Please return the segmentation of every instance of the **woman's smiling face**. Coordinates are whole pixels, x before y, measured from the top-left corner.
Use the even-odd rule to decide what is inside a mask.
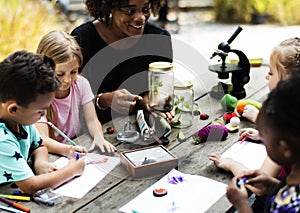
[[[113,29],[117,35],[119,35],[123,38],[125,38],[131,36],[137,36],[143,34],[145,25],[149,18],[151,13],[150,12],[150,4],[148,0],[129,0],[128,4],[123,6],[120,8],[114,8],[112,11],[112,25]]]

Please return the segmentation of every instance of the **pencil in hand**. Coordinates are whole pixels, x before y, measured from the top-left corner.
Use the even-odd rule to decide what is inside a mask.
[[[240,142],[241,143],[242,143],[247,140],[249,136],[247,135],[241,139]]]
[[[47,122],[50,127],[51,127],[65,139],[69,142],[74,146],[77,146],[77,144],[66,135],[59,129],[53,124],[49,121]]]

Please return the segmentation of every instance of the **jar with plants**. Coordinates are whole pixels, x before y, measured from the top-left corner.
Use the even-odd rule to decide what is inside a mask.
[[[173,66],[172,63],[166,62],[154,62],[149,65],[149,86],[148,84],[149,90],[149,106],[153,111],[167,112],[171,111],[173,107],[174,80],[173,70]]]
[[[171,125],[176,128],[185,128],[191,126],[193,121],[193,107],[194,95],[193,86],[192,82],[188,81],[183,81],[185,82],[180,82],[175,84],[174,89],[174,106],[173,111],[174,117],[171,121]]]

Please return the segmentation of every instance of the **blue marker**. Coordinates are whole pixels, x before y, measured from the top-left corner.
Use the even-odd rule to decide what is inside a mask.
[[[49,201],[44,199],[40,197],[36,197],[34,196],[33,198],[35,202],[39,204],[43,204],[48,207],[54,206],[55,202],[54,204],[54,201],[49,200]]]
[[[77,161],[80,157],[80,154],[78,153],[76,153],[76,159]]]
[[[248,179],[247,177],[243,177],[237,181],[237,186],[239,187],[247,181],[245,180],[249,180]]]

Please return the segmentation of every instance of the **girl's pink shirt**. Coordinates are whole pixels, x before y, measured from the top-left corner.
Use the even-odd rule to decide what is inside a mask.
[[[83,119],[83,115],[82,106],[93,100],[95,96],[92,92],[90,84],[87,79],[80,75],[79,74],[77,80],[73,82],[70,88],[70,93],[66,98],[60,99],[55,98],[52,103],[53,103],[54,110],[56,115],[56,119],[57,123],[55,125],[64,133],[70,138],[74,138],[80,134],[81,126],[81,122]],[[68,142],[56,132],[54,132],[55,140],[65,143]],[[44,116],[37,122],[47,122],[46,116]]]

